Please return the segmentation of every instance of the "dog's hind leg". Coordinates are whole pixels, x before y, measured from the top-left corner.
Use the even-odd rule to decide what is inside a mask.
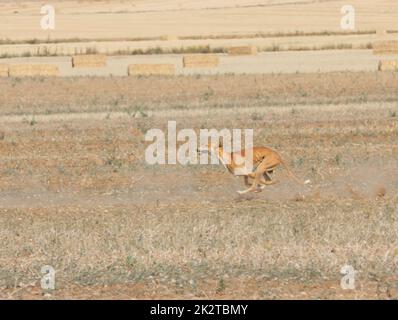
[[[264,187],[262,186],[269,185],[275,183],[271,178],[268,172],[272,172],[274,168],[280,163],[273,160],[264,159],[258,166],[255,171],[254,173],[249,174],[249,177],[253,177],[255,179],[254,180],[250,188],[247,189],[242,191],[238,191],[238,193],[243,194],[250,192],[252,192],[261,191]],[[265,180],[268,179],[266,178],[270,179],[270,181]],[[267,178],[264,177],[266,175]]]
[[[254,179],[250,187],[250,188],[247,189],[242,191],[238,191],[239,194],[244,194],[250,192],[254,192],[260,190],[260,191],[262,190],[257,187],[260,185],[261,185],[261,179],[265,179],[262,177],[263,173],[262,169],[258,166],[254,174],[252,173],[248,176],[253,177],[254,175]]]
[[[278,182],[277,180],[272,180],[272,177],[269,175],[273,173],[273,170],[269,170],[271,171],[265,171],[261,177],[260,178],[260,186],[259,186],[262,191],[267,185],[272,185]],[[254,179],[254,174],[253,177]]]
[[[273,170],[269,170],[264,172],[263,177],[260,182],[261,182],[262,186],[261,187],[263,190],[265,186],[268,185],[272,185],[278,183],[278,180],[273,180],[271,176],[271,175],[273,172]]]

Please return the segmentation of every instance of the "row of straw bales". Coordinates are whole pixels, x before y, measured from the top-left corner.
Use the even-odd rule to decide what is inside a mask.
[[[128,66],[128,76],[137,76],[141,75],[145,76],[152,75],[175,75],[175,64],[132,64]],[[213,68],[218,66],[219,62],[219,57],[215,55],[209,54],[199,54],[195,55],[189,55],[183,56],[183,68]]]
[[[9,76],[14,77],[37,76],[59,76],[59,70],[56,65],[46,64],[22,64],[10,65],[10,66],[2,64],[0,67],[0,77],[5,77]],[[172,64],[134,64],[128,66],[128,75],[175,75],[175,66]],[[195,54],[183,56],[183,68],[216,68],[219,64],[219,56],[212,54]],[[78,55],[72,56],[71,62],[73,68],[99,68],[106,67],[107,63],[107,56],[103,54],[90,54],[86,55]],[[242,55],[253,55],[257,54],[257,48],[252,46],[241,46],[237,47],[231,47],[227,49],[228,54],[233,56]]]
[[[172,64],[133,64],[128,66],[128,75],[132,76],[143,75],[175,75],[175,66]],[[214,68],[218,66],[220,61],[218,56],[214,54],[194,54],[190,55],[184,55],[182,63],[183,63],[183,68],[193,69],[198,68]],[[227,49],[228,54],[233,56],[242,55],[257,55],[257,47],[251,46],[240,46],[238,47],[231,47]]]
[[[26,63],[24,64],[13,64],[9,65],[5,64],[0,64],[0,77],[31,77],[40,76],[44,77],[55,76],[59,76],[59,69],[57,65],[53,64],[30,64]],[[105,67],[107,60],[107,55],[95,55],[81,55],[72,57],[72,67],[77,68],[88,68]]]
[[[128,66],[128,76],[137,76],[144,75],[142,76],[155,75],[175,75],[175,64],[132,64]],[[213,68],[218,66],[219,62],[219,58],[217,55],[209,54],[197,54],[193,55],[187,55],[183,56],[183,68]]]
[[[59,76],[59,71],[58,66],[49,64],[20,64],[10,65],[10,66],[2,64],[0,67],[0,76],[5,77],[9,76],[14,77],[37,76]],[[133,64],[128,66],[128,75],[132,76],[141,75],[175,75],[175,66],[172,64]],[[184,68],[216,68],[219,64],[219,56],[212,54],[195,54],[191,55],[184,55],[182,63]],[[99,68],[106,67],[107,63],[107,56],[103,54],[90,54],[86,55],[78,55],[72,56],[71,62],[73,68]],[[242,55],[253,55],[257,54],[257,48],[252,46],[241,46],[237,47],[231,47],[227,49],[228,54],[233,56]]]

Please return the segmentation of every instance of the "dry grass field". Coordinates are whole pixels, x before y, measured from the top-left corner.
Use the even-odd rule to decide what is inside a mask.
[[[219,52],[224,48],[231,46],[256,46],[262,51],[299,50],[344,48],[349,49],[370,48],[373,42],[380,39],[391,40],[398,40],[398,3],[394,0],[352,0],[349,4],[355,8],[357,17],[355,30],[345,31],[340,28],[341,8],[348,3],[339,0],[298,0],[294,1],[274,0],[222,0],[190,1],[172,0],[165,1],[155,0],[136,0],[132,1],[106,0],[95,1],[89,0],[77,0],[51,1],[56,13],[54,30],[41,30],[40,21],[43,15],[40,15],[41,1],[31,1],[3,1],[0,5],[0,57],[36,55],[71,55],[94,51],[105,54],[159,52],[175,52],[182,50],[188,53],[203,51],[209,46],[211,51]]]
[[[197,54],[193,55],[173,54],[124,55],[107,57],[106,66],[94,68],[90,67],[76,68],[72,67],[71,57],[24,57],[0,59],[3,65],[28,64],[53,64],[58,66],[61,77],[94,76],[102,77],[115,76],[127,76],[129,65],[133,64],[161,64],[173,64],[176,75],[196,75],[213,74],[217,75],[228,74],[261,74],[330,72],[345,71],[378,71],[379,60],[398,60],[398,55],[379,56],[373,54],[372,50],[350,50],[299,51],[279,52],[261,52],[257,55],[235,56],[230,56],[226,54]],[[198,65],[202,67],[188,68],[184,67],[184,56],[199,56],[201,61]],[[213,56],[209,61],[203,60],[207,56]]]
[[[40,267],[49,264],[56,269],[56,288],[46,299],[72,298],[250,298],[263,299],[398,298],[397,256],[398,240],[398,169],[398,74],[390,72],[322,74],[152,77],[25,79],[1,79],[0,192],[0,297],[10,299],[30,298],[41,299],[45,293],[40,287]],[[235,191],[242,189],[242,182],[216,165],[175,165],[151,166],[144,161],[144,133],[151,128],[165,129],[170,118],[176,120],[178,128],[254,128],[256,145],[268,145],[280,151],[298,177],[312,180],[312,185],[301,187],[291,182],[282,170],[275,172],[280,183],[266,188],[263,193],[240,196]],[[355,290],[342,290],[340,268],[349,263],[358,271]]]
[[[57,28],[53,31],[42,31],[39,25],[41,1],[3,1],[1,7],[0,36],[15,40],[30,39],[100,38],[146,38],[166,35],[185,36],[192,36],[258,33],[281,33],[301,31],[307,32],[340,31],[341,8],[348,2],[340,0],[249,0],[210,0],[200,1],[190,0],[186,1],[174,0],[167,1],[157,0],[141,0],[127,1],[109,0],[101,1],[83,0],[51,1],[57,10]],[[351,0],[349,4],[355,7],[360,18],[357,22],[359,30],[398,30],[398,3],[393,0]]]

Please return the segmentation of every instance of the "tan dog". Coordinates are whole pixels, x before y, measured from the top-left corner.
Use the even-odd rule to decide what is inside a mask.
[[[242,194],[250,192],[260,192],[266,185],[270,185],[277,182],[272,180],[271,175],[276,167],[281,164],[287,171],[290,177],[296,182],[301,185],[310,183],[310,181],[301,182],[293,173],[277,152],[267,147],[255,147],[251,149],[246,149],[236,152],[226,152],[222,146],[209,143],[208,147],[198,149],[199,153],[207,152],[217,157],[227,170],[235,176],[243,176],[245,184],[251,187],[246,190],[238,191],[238,193]],[[246,157],[250,156],[251,151],[252,153],[252,164],[251,168],[247,166],[247,161]],[[249,178],[254,179],[250,185]]]

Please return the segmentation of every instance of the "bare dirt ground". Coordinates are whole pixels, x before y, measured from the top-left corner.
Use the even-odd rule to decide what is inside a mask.
[[[320,51],[275,52],[261,53],[255,56],[233,57],[223,54],[219,54],[219,63],[218,67],[189,69],[183,67],[182,56],[177,54],[118,56],[108,57],[107,66],[102,68],[72,68],[71,57],[34,57],[2,59],[1,62],[10,65],[23,63],[46,64],[56,64],[59,68],[61,76],[71,77],[76,76],[127,76],[128,65],[133,64],[169,63],[175,65],[175,71],[177,75],[236,74],[258,74],[281,73],[303,73],[349,71],[377,71],[380,57],[373,55],[372,50],[326,50]],[[388,59],[397,59],[397,56],[388,56]]]
[[[129,299],[134,298],[249,298],[263,299],[398,298],[397,260],[398,120],[397,73],[341,72],[324,74],[234,75],[125,78],[0,79],[0,243],[0,297],[7,299],[44,298],[40,283],[42,265],[52,265],[56,271],[56,289],[45,298]],[[294,184],[281,169],[275,173],[279,183],[258,194],[240,196],[235,192],[243,188],[242,182],[217,165],[174,165],[152,166],[144,162],[145,134],[151,128],[166,129],[168,120],[176,120],[178,128],[254,128],[255,145],[267,145],[279,150],[294,172],[302,179],[310,179],[312,183],[304,187]],[[352,265],[358,272],[355,290],[342,290],[340,268],[346,264]]]

